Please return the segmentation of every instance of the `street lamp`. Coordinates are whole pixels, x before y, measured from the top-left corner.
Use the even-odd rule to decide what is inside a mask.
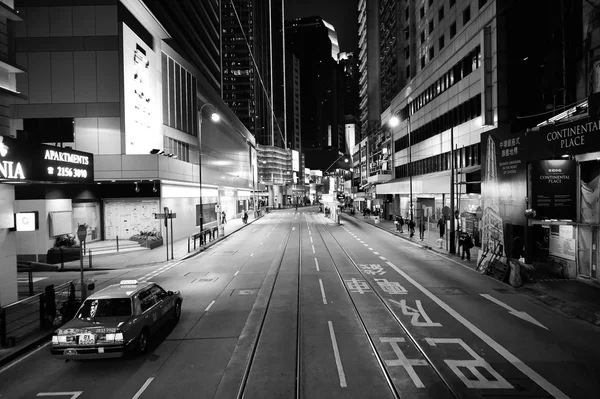
[[[201,158],[202,146],[201,146],[203,114],[202,114],[205,107],[208,106],[212,107],[213,111],[211,114],[211,119],[214,123],[218,123],[220,120],[220,115],[216,113],[216,109],[214,105],[210,103],[204,103],[198,112],[198,118],[199,122],[198,133],[199,160],[199,200],[199,221],[200,233],[203,229],[203,214],[202,191],[202,179]],[[217,214],[217,221],[218,223],[221,217]]]
[[[408,149],[408,168],[409,180],[409,198],[410,216],[410,220],[413,221],[413,199],[412,201],[413,196],[412,171],[412,159],[411,136],[410,119],[410,115],[408,115],[407,120]],[[400,122],[399,117],[395,115],[390,118],[388,123],[392,128],[398,126]]]

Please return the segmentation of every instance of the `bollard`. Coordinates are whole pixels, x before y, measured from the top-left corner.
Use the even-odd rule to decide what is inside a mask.
[[[116,240],[117,252],[119,252],[119,240],[118,236],[116,236]]]
[[[30,266],[28,271],[29,295],[30,296],[34,296],[33,277],[31,269],[31,266]]]
[[[188,249],[187,251],[189,254],[190,250],[190,237],[188,237],[187,242]]]
[[[5,311],[4,309],[0,307],[0,348],[6,346],[6,320]]]
[[[61,265],[61,269],[64,269],[64,258],[63,249],[64,248],[60,247],[60,255]]]
[[[89,267],[91,270],[92,266],[92,251],[90,248],[89,253]]]
[[[39,298],[39,325],[40,329],[44,329],[45,319],[45,306],[44,308],[45,300],[45,295],[41,294]]]

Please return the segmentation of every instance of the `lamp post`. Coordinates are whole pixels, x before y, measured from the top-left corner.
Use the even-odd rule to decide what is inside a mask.
[[[212,112],[211,116],[211,120],[216,123],[220,121],[220,117],[218,113],[216,113],[216,109],[213,104],[209,103],[204,103],[198,112],[198,118],[199,122],[198,129],[198,135],[199,167],[199,221],[200,233],[203,229],[203,214],[202,191],[202,170],[201,166],[202,138],[202,128],[203,116],[202,114],[205,107],[208,106],[212,107],[214,111]],[[217,221],[219,221],[221,216],[217,215]]]
[[[407,120],[407,125],[408,147],[408,168],[407,166],[409,177],[409,198],[410,216],[410,220],[413,221],[413,195],[412,172],[412,157],[411,138],[410,115],[408,115]],[[399,125],[400,121],[398,117],[394,115],[390,119],[389,123],[391,127],[395,127]]]

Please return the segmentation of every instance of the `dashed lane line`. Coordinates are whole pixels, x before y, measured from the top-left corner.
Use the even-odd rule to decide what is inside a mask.
[[[143,393],[148,387],[151,383],[153,381],[154,377],[149,377],[142,386],[136,393],[132,398],[133,399],[139,399]]]

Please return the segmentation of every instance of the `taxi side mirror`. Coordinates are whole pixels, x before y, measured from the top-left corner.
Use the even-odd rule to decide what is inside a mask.
[[[174,292],[170,290],[166,292],[168,293],[167,294],[170,296],[174,295]]]
[[[95,283],[90,283],[88,284],[87,285],[87,289],[90,290],[94,290],[95,288]]]

